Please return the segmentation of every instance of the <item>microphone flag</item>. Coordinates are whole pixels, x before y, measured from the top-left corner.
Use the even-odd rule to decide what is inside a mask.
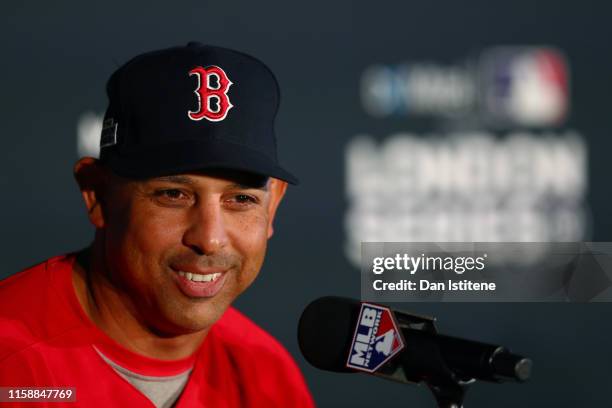
[[[392,312],[389,308],[379,305],[363,302],[361,305],[360,311],[346,364],[346,367],[370,373],[377,371],[377,370],[405,347],[405,341]]]

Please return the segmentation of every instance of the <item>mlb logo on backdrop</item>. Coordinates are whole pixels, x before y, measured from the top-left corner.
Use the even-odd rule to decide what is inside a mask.
[[[495,122],[501,122],[512,125],[533,126],[553,126],[562,124],[567,115],[569,107],[569,74],[567,60],[560,51],[553,48],[543,47],[502,47],[490,49],[484,53],[481,60],[480,79],[482,87],[483,107],[488,118]]]
[[[390,309],[382,306],[366,303],[362,303],[360,313],[350,349],[350,351],[346,365],[347,367],[371,373],[376,371],[396,354],[404,348],[404,342],[402,338],[401,333]]]

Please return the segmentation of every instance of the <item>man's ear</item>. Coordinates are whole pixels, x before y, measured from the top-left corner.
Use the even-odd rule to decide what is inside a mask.
[[[274,218],[278,207],[281,201],[285,194],[287,187],[287,182],[277,179],[271,178],[268,186],[270,194],[270,201],[268,207],[268,229],[267,234],[268,238],[271,238],[274,232],[273,225]]]
[[[103,228],[105,224],[104,214],[101,206],[102,195],[106,182],[106,175],[105,170],[100,164],[98,160],[90,157],[83,157],[74,165],[74,175],[81,191],[82,196],[88,212],[88,217],[91,223],[98,229]]]

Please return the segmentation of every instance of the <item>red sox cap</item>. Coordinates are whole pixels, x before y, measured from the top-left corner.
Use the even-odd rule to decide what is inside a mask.
[[[274,124],[280,97],[278,84],[271,70],[259,60],[238,51],[191,42],[185,47],[176,47],[142,54],[132,59],[112,74],[107,84],[109,103],[103,123],[100,159],[121,176],[137,178],[152,177],[206,169],[227,169],[245,171],[281,179],[297,185],[298,180],[278,164]]]

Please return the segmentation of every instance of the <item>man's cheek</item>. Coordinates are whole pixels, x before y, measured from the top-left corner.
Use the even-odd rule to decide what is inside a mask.
[[[154,255],[156,251],[166,247],[174,245],[181,242],[183,230],[184,230],[182,220],[176,217],[161,216],[160,214],[143,212],[135,216],[131,225],[131,234],[139,243],[143,250],[155,251],[149,255]]]
[[[237,249],[244,254],[247,259],[253,258],[254,259],[258,259],[263,256],[266,248],[267,240],[267,225],[261,225],[254,229],[250,229],[239,234],[238,235],[236,242]]]

